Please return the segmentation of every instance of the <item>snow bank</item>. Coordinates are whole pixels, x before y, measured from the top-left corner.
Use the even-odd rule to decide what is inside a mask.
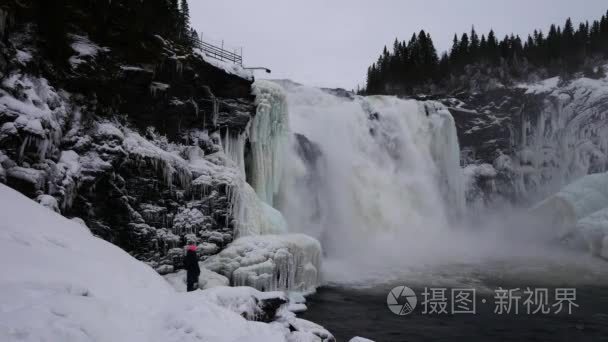
[[[208,289],[213,287],[222,286],[228,286],[229,282],[228,278],[220,274],[211,271],[207,269],[202,265],[200,265],[201,273],[198,280],[198,289]],[[164,276],[167,281],[171,284],[176,291],[181,292],[186,292],[187,288],[186,281],[186,270],[181,270],[175,273],[171,273]]]
[[[218,290],[213,292],[199,291],[179,294],[151,268],[133,258],[117,247],[91,235],[87,228],[37,204],[15,191],[0,184],[0,206],[3,218],[0,222],[0,258],[5,276],[0,278],[0,341],[147,341],[169,342],[208,341],[279,341],[294,340],[296,334],[308,336],[304,341],[319,341],[319,335],[329,333],[301,327],[300,331],[294,326],[303,325],[296,317],[285,314],[271,324],[248,321],[237,312],[243,309],[250,313],[256,309],[249,305],[259,297],[252,289]]]
[[[215,272],[222,274],[230,279],[232,285],[241,286],[250,286],[262,291],[288,290],[307,293],[315,291],[320,282],[320,269],[321,247],[317,240],[309,236],[300,234],[247,236],[238,239],[217,255],[211,257],[204,262],[205,267]]]

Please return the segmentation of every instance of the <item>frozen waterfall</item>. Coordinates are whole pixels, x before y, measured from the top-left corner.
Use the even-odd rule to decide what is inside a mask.
[[[291,231],[307,233],[320,240],[328,258],[344,260],[360,265],[362,260],[393,258],[418,255],[413,251],[429,248],[422,240],[436,241],[442,237],[452,219],[463,213],[465,204],[462,170],[459,163],[459,148],[454,121],[449,112],[439,103],[399,99],[395,97],[379,96],[364,97],[341,94],[284,82],[287,92],[291,129],[299,138],[292,140],[293,151],[287,155],[285,177],[278,207],[286,218]]]
[[[222,144],[225,154],[235,163],[241,178],[234,181],[235,190],[232,195],[233,213],[237,221],[238,236],[268,234],[278,234],[286,232],[286,223],[281,213],[273,208],[273,197],[278,191],[281,179],[284,151],[288,135],[288,116],[284,90],[279,85],[269,81],[260,80],[254,83],[251,90],[256,99],[256,114],[242,133],[236,134],[227,130],[222,138]],[[245,153],[247,141],[249,142],[251,155],[250,162],[246,168]]]
[[[253,93],[256,97],[257,112],[249,127],[249,138],[251,146],[251,182],[256,192],[264,202],[272,206],[274,201],[274,197],[278,192],[282,174],[283,160],[288,139],[288,120],[287,105],[284,91],[279,85],[266,81],[257,81],[253,88]]]

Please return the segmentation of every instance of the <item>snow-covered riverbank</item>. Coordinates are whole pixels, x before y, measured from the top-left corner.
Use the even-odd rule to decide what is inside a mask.
[[[5,276],[0,281],[0,340],[5,341],[206,341],[327,341],[333,338],[322,326],[296,318],[289,310],[281,293],[263,293],[247,287],[234,288],[222,287],[188,293],[179,293],[149,266],[133,258],[119,248],[101,239],[94,237],[86,227],[74,220],[69,220],[34,202],[4,185],[0,185],[0,206],[3,220],[0,224],[0,250]],[[267,322],[247,320],[258,318],[269,312],[263,310],[264,304],[275,300],[276,315]]]

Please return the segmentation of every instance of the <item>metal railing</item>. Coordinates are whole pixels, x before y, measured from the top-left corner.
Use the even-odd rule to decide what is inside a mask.
[[[204,41],[200,42],[201,49],[206,55],[212,58],[224,61],[228,61],[232,62],[236,64],[242,65],[243,61],[242,56],[242,47],[239,53],[233,52],[228,51],[223,48],[223,40],[222,43],[222,47],[219,47]]]

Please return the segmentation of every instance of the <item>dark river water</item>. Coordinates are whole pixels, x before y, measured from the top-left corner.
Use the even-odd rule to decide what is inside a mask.
[[[593,275],[584,270],[567,268],[558,270],[563,275],[545,281],[549,272],[553,273],[555,269],[530,268],[525,272],[509,272],[507,267],[500,271],[482,272],[460,275],[461,280],[470,277],[473,281],[452,286],[444,284],[411,284],[395,282],[365,288],[344,286],[335,284],[322,287],[307,299],[308,311],[304,312],[301,317],[323,325],[340,341],[347,341],[356,335],[378,341],[588,341],[608,341],[608,287],[604,277],[606,269],[595,269]],[[417,304],[413,311],[406,315],[398,315],[391,312],[387,304],[387,297],[391,289],[401,285],[409,286],[416,294]],[[475,313],[451,313],[452,288],[475,288]],[[447,296],[444,301],[439,294],[434,303],[446,302],[447,314],[423,313],[423,293],[425,288],[429,289],[435,286]],[[521,291],[526,288],[543,293],[545,288],[548,295],[545,308],[549,313],[528,314],[523,302],[528,296]],[[557,314],[556,288],[564,288],[569,290],[559,290],[562,296],[571,296],[574,288],[576,298],[571,313],[567,314],[567,301],[563,302],[562,312]],[[501,289],[513,289],[520,288],[505,299],[496,299]],[[529,306],[533,312],[543,300],[531,296]],[[511,302],[511,311],[506,313],[507,307],[498,303]],[[502,315],[496,312],[498,305],[504,309]],[[406,299],[399,297],[398,305],[404,304]],[[426,305],[429,312],[433,301],[429,300]],[[519,314],[513,313],[517,305]],[[429,294],[426,299],[434,298]],[[569,295],[563,291],[570,291]]]

